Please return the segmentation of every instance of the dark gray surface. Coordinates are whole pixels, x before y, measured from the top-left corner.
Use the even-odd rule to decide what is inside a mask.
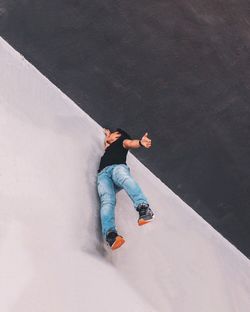
[[[133,152],[137,157],[163,181],[227,238],[249,257],[250,253],[250,170],[249,161],[250,151],[249,134],[250,108],[249,104],[250,84],[250,67],[249,63],[250,41],[250,5],[248,1],[217,0],[139,1],[98,1],[34,0],[0,1],[0,29],[1,35],[98,122],[103,126],[122,127],[138,139],[147,130],[153,141],[152,150]]]

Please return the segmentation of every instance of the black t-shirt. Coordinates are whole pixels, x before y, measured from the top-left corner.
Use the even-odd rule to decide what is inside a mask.
[[[110,165],[119,164],[126,164],[126,159],[128,151],[128,149],[123,148],[123,141],[126,139],[131,139],[131,137],[124,131],[123,131],[118,139],[109,145],[105,150],[105,152],[101,159],[100,164],[98,171],[99,172],[106,167]]]

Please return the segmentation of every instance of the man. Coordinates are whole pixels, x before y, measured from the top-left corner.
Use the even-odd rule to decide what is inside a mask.
[[[122,236],[118,235],[115,225],[115,216],[116,194],[119,190],[124,189],[132,200],[135,209],[138,211],[139,215],[138,224],[143,225],[151,221],[154,215],[152,211],[149,207],[148,201],[138,184],[130,174],[130,169],[126,163],[126,157],[129,149],[133,149],[141,147],[150,148],[151,146],[151,141],[148,137],[148,133],[145,133],[141,140],[132,140],[130,136],[124,131],[118,128],[116,131],[112,132],[108,129],[104,129],[105,133],[105,152],[101,159],[97,177],[97,187],[101,205],[100,212],[103,237],[112,250],[119,248],[125,241]]]

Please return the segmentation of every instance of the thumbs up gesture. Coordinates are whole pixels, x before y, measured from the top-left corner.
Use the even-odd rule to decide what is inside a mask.
[[[141,141],[141,144],[146,148],[150,148],[151,146],[151,139],[148,138],[148,133],[146,132],[140,141]]]

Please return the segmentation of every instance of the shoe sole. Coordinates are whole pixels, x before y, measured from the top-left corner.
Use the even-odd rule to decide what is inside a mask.
[[[153,214],[152,219],[148,220],[140,219],[138,221],[138,225],[141,226],[142,226],[151,222],[152,221],[153,221],[154,216]]]
[[[112,251],[113,250],[120,248],[125,242],[126,241],[122,238],[124,237],[118,236],[117,236],[115,241],[111,247]]]

